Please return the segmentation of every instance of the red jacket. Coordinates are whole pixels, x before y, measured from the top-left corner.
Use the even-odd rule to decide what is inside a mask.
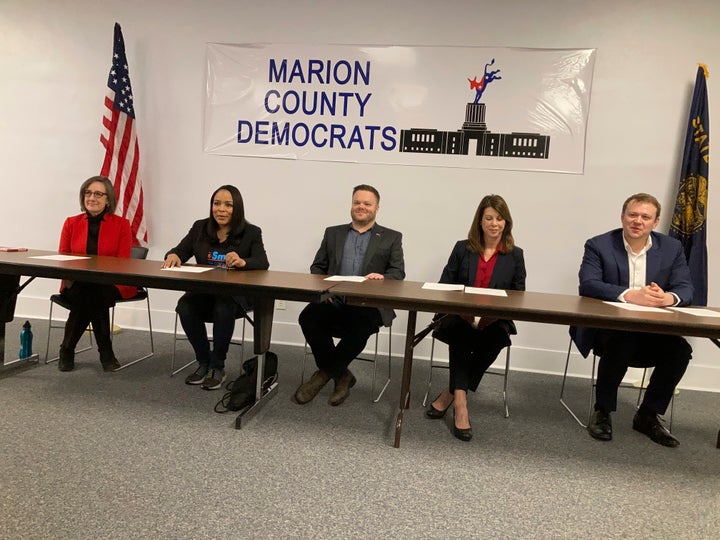
[[[101,222],[98,241],[98,255],[130,258],[132,238],[130,225],[128,220],[114,214],[106,214]],[[67,218],[64,223],[61,235],[58,252],[82,255],[86,254],[88,231],[88,225],[87,214],[83,213],[78,215]],[[137,294],[137,288],[132,286],[115,285],[123,298],[131,298]]]

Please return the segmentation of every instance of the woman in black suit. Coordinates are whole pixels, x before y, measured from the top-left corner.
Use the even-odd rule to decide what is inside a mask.
[[[229,269],[243,270],[268,269],[269,265],[262,239],[261,229],[245,220],[243,197],[235,186],[225,185],[215,190],[211,196],[209,217],[195,222],[190,230],[180,243],[166,254],[163,267],[178,267],[193,256],[198,264],[218,266]],[[176,308],[183,328],[195,352],[198,368],[184,380],[189,385],[199,385],[206,390],[220,389],[226,377],[225,362],[236,319],[252,308],[243,297],[224,294],[211,294],[187,291],[180,299]],[[213,346],[212,351],[205,326],[205,320],[213,323]]]
[[[522,249],[515,246],[512,234],[512,219],[506,202],[498,195],[488,195],[482,199],[475,214],[467,239],[457,242],[442,273],[440,282],[487,288],[525,290],[526,273]],[[503,348],[511,344],[509,335],[517,333],[513,321],[487,318],[452,316],[445,317],[436,333],[436,338],[449,344],[449,386],[443,390],[426,411],[426,417],[433,419],[442,418],[454,402],[454,435],[464,441],[470,441],[473,436],[467,406],[467,392],[476,390],[483,375]]]

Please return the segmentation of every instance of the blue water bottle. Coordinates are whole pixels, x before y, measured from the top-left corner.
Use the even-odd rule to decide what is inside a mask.
[[[21,347],[20,351],[19,356],[22,359],[32,356],[32,344],[33,336],[30,322],[26,321],[24,324],[20,334],[20,341]]]

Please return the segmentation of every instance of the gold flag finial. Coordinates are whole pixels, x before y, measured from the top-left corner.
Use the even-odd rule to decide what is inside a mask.
[[[707,68],[707,65],[703,63],[698,63],[698,66],[701,67],[704,73],[705,80],[709,78],[709,72]]]

